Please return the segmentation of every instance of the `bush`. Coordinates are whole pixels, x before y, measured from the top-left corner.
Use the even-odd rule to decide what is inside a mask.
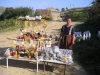
[[[71,18],[71,19],[76,21],[77,20],[87,20],[88,16],[89,16],[88,13],[74,13],[70,14],[66,13],[66,15],[64,19],[65,20],[69,18]]]
[[[0,21],[0,30],[6,29],[13,26],[16,26],[15,22],[16,24],[16,19],[5,19],[4,21]],[[22,22],[18,25],[24,26],[24,24]]]
[[[4,21],[0,21],[0,29],[3,29],[8,27],[13,26],[15,25],[15,21],[17,20],[13,19],[8,19],[10,20],[5,19]]]

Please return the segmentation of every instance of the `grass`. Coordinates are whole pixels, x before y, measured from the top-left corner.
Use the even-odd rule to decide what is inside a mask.
[[[90,75],[100,75],[100,71],[99,73],[100,69],[100,60],[99,62],[100,54],[100,47],[99,42],[100,44],[100,38],[96,38],[98,37],[94,35],[97,35],[94,33],[98,32],[94,30],[96,29],[92,28],[92,26],[82,24],[80,25],[79,25],[75,27],[76,29],[76,31],[82,31],[83,32],[87,30],[90,30],[92,34],[92,38],[89,40],[81,41],[76,43],[73,47],[74,59],[76,59],[84,68],[89,74]]]
[[[23,24],[11,26],[7,28],[3,29],[0,29],[0,33],[12,31],[16,30],[22,27],[24,27],[24,24],[22,23]],[[36,23],[35,21],[33,24],[34,27],[43,23],[40,22]],[[47,20],[46,22],[48,22]],[[28,26],[29,26],[29,25],[28,24]]]
[[[1,29],[0,32],[1,33],[11,31],[16,30],[22,27],[21,25],[16,25],[18,26],[12,26],[5,29]]]

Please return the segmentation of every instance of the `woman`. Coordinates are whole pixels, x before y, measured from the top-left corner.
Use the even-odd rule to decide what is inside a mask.
[[[60,40],[60,48],[65,49],[72,49],[72,45],[76,43],[74,42],[75,40],[75,29],[71,24],[71,18],[68,18],[67,20],[67,24],[62,26],[61,32],[60,36],[58,40]]]

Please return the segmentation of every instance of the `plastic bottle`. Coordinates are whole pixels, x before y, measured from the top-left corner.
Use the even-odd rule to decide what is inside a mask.
[[[83,40],[85,40],[86,36],[85,37],[85,32],[83,35]]]

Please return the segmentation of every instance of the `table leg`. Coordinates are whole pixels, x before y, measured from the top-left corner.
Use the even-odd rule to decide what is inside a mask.
[[[45,61],[44,63],[44,74],[45,72]]]
[[[66,65],[64,65],[64,75],[66,74]]]
[[[6,58],[6,65],[8,69],[8,58]]]
[[[48,67],[48,63],[47,61],[47,65]]]
[[[38,60],[37,62],[37,73],[38,71]]]

